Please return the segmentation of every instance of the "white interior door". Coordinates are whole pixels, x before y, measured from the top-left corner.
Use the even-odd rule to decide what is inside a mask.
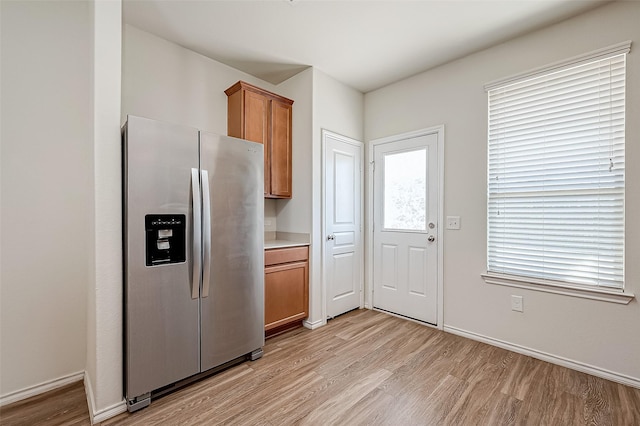
[[[361,232],[362,222],[362,143],[327,131],[323,131],[324,161],[324,186],[325,190],[324,207],[324,281],[326,286],[327,316],[332,317],[362,306],[363,253]]]
[[[374,145],[373,232],[373,307],[433,324],[437,324],[438,255],[437,240],[439,187],[438,176],[438,135],[434,133]]]

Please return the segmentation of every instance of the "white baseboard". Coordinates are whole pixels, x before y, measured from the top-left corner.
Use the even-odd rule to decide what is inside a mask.
[[[490,337],[460,329],[455,327],[444,325],[444,331],[474,340],[482,342],[521,354],[585,373],[608,380],[636,388],[640,388],[640,379],[614,372],[598,367],[563,357],[544,352]]]
[[[16,391],[7,394],[0,397],[0,406],[2,406],[38,395],[48,391],[53,390],[72,383],[77,382],[82,380],[84,376],[84,372],[77,372],[55,379],[51,380]]]
[[[326,324],[326,321],[321,320],[313,321],[315,322],[310,322],[306,320],[303,321],[303,326],[306,328],[313,330],[318,328]]]
[[[84,381],[85,391],[92,425],[106,420],[126,411],[127,409],[126,401],[123,399],[122,401],[100,410],[97,410],[95,406],[95,399],[93,393],[93,389],[91,384],[91,380],[88,374],[85,374]]]
[[[122,400],[121,402],[117,403],[98,411],[93,413],[92,420],[92,424],[96,424],[111,418],[128,410],[127,409],[126,401]]]

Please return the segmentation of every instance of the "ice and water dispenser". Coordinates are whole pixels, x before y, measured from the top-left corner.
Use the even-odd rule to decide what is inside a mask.
[[[181,215],[158,214],[154,215],[145,215],[145,222],[146,244],[146,266],[152,266],[184,262],[186,258],[185,250],[186,246],[186,215]]]

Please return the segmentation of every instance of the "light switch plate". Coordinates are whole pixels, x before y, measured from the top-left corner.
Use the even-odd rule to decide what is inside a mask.
[[[447,216],[447,220],[446,225],[447,223],[447,229],[454,230],[459,230],[460,228],[461,219],[460,216]]]
[[[523,297],[521,296],[512,295],[511,298],[511,307],[513,311],[519,312],[523,312]]]

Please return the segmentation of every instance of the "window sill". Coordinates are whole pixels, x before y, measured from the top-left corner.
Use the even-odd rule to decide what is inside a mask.
[[[504,275],[487,272],[481,275],[486,283],[513,287],[564,295],[621,304],[629,304],[630,301],[635,298],[634,294],[622,291],[611,290],[599,288],[597,289],[587,288],[582,286],[548,281],[532,278],[519,277],[510,275]]]

